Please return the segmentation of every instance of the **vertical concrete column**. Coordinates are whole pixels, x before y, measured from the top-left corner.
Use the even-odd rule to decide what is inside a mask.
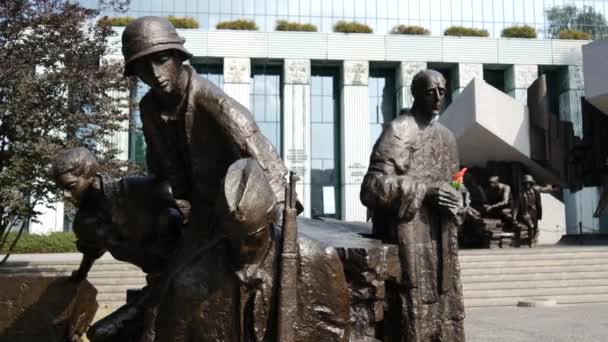
[[[600,226],[600,220],[592,215],[598,204],[600,193],[600,188],[596,187],[587,187],[574,193],[564,189],[564,200],[566,207],[567,234],[579,234],[579,229],[582,225],[583,233],[599,232]],[[573,122],[575,135],[583,138],[582,121],[582,112],[581,97],[584,96],[584,79],[582,66],[566,66],[560,76],[562,80],[561,89],[561,93],[559,97],[559,114],[561,120]]]
[[[365,221],[367,210],[361,203],[359,199],[360,187],[369,163],[369,115],[368,111],[369,95],[368,85],[369,71],[369,61],[344,61],[342,73],[340,131],[341,135],[341,150],[342,214],[344,220],[353,221]]]
[[[413,96],[410,89],[413,78],[415,74],[422,70],[427,69],[427,62],[409,62],[405,61],[400,63],[397,72],[397,98],[398,110],[404,108],[409,110],[413,104]]]
[[[283,130],[284,134],[283,155],[288,169],[296,172],[301,179],[297,184],[296,190],[300,201],[304,206],[304,216],[310,217],[311,166],[310,144],[310,91],[311,69],[310,59],[285,59],[284,63],[283,78]]]
[[[453,94],[453,98],[460,94],[465,87],[475,78],[483,80],[483,64],[463,63],[459,63],[457,69],[456,77],[453,82],[455,83],[453,86],[454,89]]]
[[[223,68],[224,78],[224,91],[230,96],[239,102],[245,107],[250,109],[250,89],[251,67],[250,58],[224,58]]]
[[[128,160],[129,156],[129,131],[130,119],[125,119],[120,124],[122,130],[114,132],[109,138],[109,141],[118,151],[115,157],[120,160]],[[120,92],[116,91],[111,94],[123,114],[130,118],[130,106],[129,108],[130,95],[129,91]]]
[[[508,94],[527,106],[527,89],[538,77],[538,65],[512,65],[505,73],[505,89]]]

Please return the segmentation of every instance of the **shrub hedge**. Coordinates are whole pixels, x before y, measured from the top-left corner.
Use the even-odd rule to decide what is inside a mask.
[[[194,18],[188,17],[184,17],[168,16],[167,18],[176,28],[193,29],[199,28],[199,23]]]
[[[502,30],[501,37],[508,38],[537,38],[537,33],[535,28],[527,25],[522,26],[514,26],[505,28]]]
[[[484,29],[470,28],[459,26],[452,26],[445,30],[444,33],[445,36],[463,36],[482,37],[486,37],[490,36],[488,31]]]
[[[391,31],[392,34],[417,35],[430,35],[430,31],[424,27],[412,25],[399,25],[394,27]]]
[[[121,17],[112,17],[104,16],[98,20],[98,24],[101,25],[115,26],[122,27],[127,26],[130,22],[134,20],[134,18],[132,17],[127,16]]]
[[[78,252],[75,245],[76,239],[75,235],[71,232],[57,232],[47,235],[40,235],[23,233],[12,252],[13,254],[32,253],[59,253]],[[9,233],[7,242],[0,251],[0,253],[5,254],[17,235],[16,233]]]
[[[314,25],[309,23],[303,23],[291,22],[284,20],[279,20],[276,24],[275,30],[278,31],[298,31],[313,32],[317,32],[318,30],[317,26]]]
[[[359,23],[354,21],[352,22],[342,21],[338,21],[334,26],[334,32],[345,33],[373,33],[372,28],[365,24]]]
[[[591,40],[591,36],[589,33],[574,29],[564,29],[559,32],[559,39],[564,39],[583,40]]]
[[[253,20],[245,19],[239,19],[237,20],[220,22],[216,25],[216,29],[233,30],[258,30],[258,26],[257,25]]]

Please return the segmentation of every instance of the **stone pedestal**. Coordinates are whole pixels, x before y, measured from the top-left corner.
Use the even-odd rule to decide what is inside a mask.
[[[310,217],[310,196],[311,180],[310,129],[310,77],[311,73],[310,60],[292,59],[286,59],[284,63],[283,82],[283,130],[284,134],[283,154],[286,166],[290,170],[295,171],[301,179],[296,186],[299,199],[304,206],[304,216]]]
[[[349,221],[365,221],[367,216],[367,210],[361,203],[359,199],[360,187],[369,163],[369,120],[368,105],[369,101],[368,92],[369,63],[365,61],[344,61],[342,74],[340,130],[341,136],[341,151],[342,209],[343,219]]]
[[[538,77],[538,65],[512,65],[505,73],[505,89],[508,94],[527,106],[527,89]]]
[[[71,341],[76,341],[85,334],[93,319],[98,307],[96,300],[97,290],[87,281],[76,284],[68,281],[66,277],[0,277],[0,331],[0,342],[31,341],[60,342]]]
[[[414,99],[411,93],[411,85],[414,75],[420,71],[427,69],[427,62],[401,62],[398,69],[397,82],[397,99],[398,109],[402,109],[404,108],[409,110],[413,104]]]
[[[251,69],[250,58],[224,58],[223,69],[224,67],[224,91],[230,96],[247,108],[250,109],[250,89]]]

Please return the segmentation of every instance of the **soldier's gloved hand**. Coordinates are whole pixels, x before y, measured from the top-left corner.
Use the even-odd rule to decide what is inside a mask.
[[[180,199],[176,199],[175,201],[177,208],[180,212],[182,216],[182,220],[184,224],[187,223],[190,215],[191,208],[191,204],[186,200]]]

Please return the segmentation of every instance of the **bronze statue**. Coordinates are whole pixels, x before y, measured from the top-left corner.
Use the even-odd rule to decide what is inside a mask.
[[[399,244],[402,277],[399,293],[401,303],[402,341],[464,341],[464,309],[460,279],[457,246],[457,231],[460,224],[463,205],[461,193],[450,185],[451,178],[459,169],[458,149],[453,134],[437,121],[446,92],[446,81],[438,71],[426,70],[416,74],[412,82],[411,89],[415,100],[410,114],[400,116],[386,126],[373,149],[367,174],[364,178],[360,194],[361,200],[373,213],[373,234],[385,242]]]
[[[226,237],[213,239],[193,253],[184,257],[175,271],[163,297],[156,326],[156,341],[274,341],[278,339],[281,319],[288,319],[293,322],[291,336],[282,341],[348,341],[350,334],[350,303],[348,289],[341,262],[335,250],[320,248],[315,242],[302,238],[298,239],[295,272],[297,276],[292,284],[280,282],[279,266],[285,255],[280,238],[281,232],[274,223],[276,206],[274,192],[257,162],[251,159],[241,159],[231,165],[222,184],[216,207],[218,224]],[[282,305],[293,305],[295,317],[280,317],[278,297],[284,286],[293,286],[296,296]]]
[[[148,287],[144,289],[141,299],[130,302],[94,325],[89,331],[88,336],[91,341],[105,341],[141,333],[132,329],[137,325],[128,324],[142,319],[145,308],[143,298],[147,297],[148,289],[162,273],[176,249],[181,232],[182,218],[174,203],[169,186],[166,182],[160,182],[150,177],[127,177],[119,180],[97,173],[98,163],[92,153],[85,148],[80,147],[65,150],[59,153],[53,164],[52,172],[58,186],[64,194],[78,209],[74,219],[73,229],[77,239],[77,248],[84,256],[78,269],[72,273],[71,280],[77,282],[84,280],[95,261],[107,251],[117,260],[128,262],[140,267],[147,275]]]
[[[213,203],[220,191],[220,181],[231,163],[238,159],[250,157],[257,161],[266,174],[280,207],[284,203],[285,178],[287,171],[279,155],[266,137],[262,135],[252,115],[246,108],[226,94],[211,82],[197,74],[192,67],[182,63],[192,56],[183,46],[184,40],[166,18],[156,17],[141,17],[131,22],[122,33],[122,50],[125,60],[125,76],[135,75],[152,88],[140,101],[140,112],[147,149],[147,159],[149,171],[161,179],[166,179],[171,185],[179,208],[191,208],[191,214],[188,231],[205,239],[215,236],[211,223]],[[280,223],[280,212],[277,216],[277,223]]]
[[[552,185],[542,186],[537,185],[534,179],[531,175],[527,174],[523,177],[522,185],[523,189],[520,191],[518,218],[524,224],[528,231],[528,244],[531,248],[536,242],[538,231],[538,221],[542,219],[542,206],[540,192],[552,192],[554,189]]]
[[[485,210],[485,215],[495,218],[498,218],[508,224],[512,223],[513,219],[511,189],[509,185],[500,182],[499,176],[493,176],[489,178],[489,187],[485,190],[488,203],[483,206]]]

